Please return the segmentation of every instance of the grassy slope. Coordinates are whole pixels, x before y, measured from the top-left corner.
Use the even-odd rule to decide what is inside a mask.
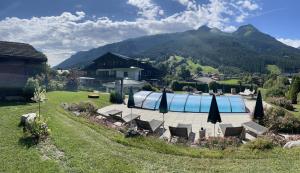
[[[239,80],[237,79],[227,79],[229,80],[218,81],[218,83],[223,84],[236,85],[238,84]]]
[[[58,149],[65,153],[65,159],[57,161],[53,160],[43,160],[39,151],[34,147],[29,148],[18,142],[22,134],[22,130],[17,127],[19,120],[19,116],[24,113],[35,111],[37,107],[37,104],[20,105],[14,106],[2,105],[0,109],[0,172],[299,172],[300,168],[300,149],[285,150],[278,148],[270,151],[262,152],[254,152],[244,149],[219,151],[215,150],[198,149],[181,146],[169,145],[159,140],[149,138],[125,139],[120,133],[92,123],[89,123],[86,119],[72,116],[59,107],[60,102],[78,102],[82,100],[87,100],[87,93],[83,92],[78,93],[66,92],[53,92],[48,95],[49,101],[43,105],[43,115],[49,119],[49,125],[52,131],[51,139]],[[102,99],[96,100],[99,107],[108,104],[108,95],[101,95]]]
[[[199,67],[201,68],[203,72],[208,73],[219,73],[218,69],[214,68],[210,66],[205,66],[198,64],[197,64],[190,60],[187,61],[187,63],[189,68],[189,70],[190,68],[192,73],[196,73],[197,72],[197,68]]]

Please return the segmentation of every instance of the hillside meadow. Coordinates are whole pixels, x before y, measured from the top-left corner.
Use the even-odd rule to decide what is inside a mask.
[[[71,103],[90,100],[87,97],[88,92],[51,92],[47,94],[48,99],[46,103],[42,104],[42,115],[47,118],[51,133],[50,139],[43,143],[38,145],[33,145],[23,137],[22,128],[18,127],[20,115],[31,112],[37,112],[37,104],[31,103],[24,104],[20,103],[1,103],[0,112],[0,172],[113,172],[225,172],[300,172],[300,149],[292,149],[286,150],[279,148],[263,151],[253,151],[242,147],[223,150],[212,150],[200,148],[193,148],[180,145],[172,145],[153,137],[145,138],[124,138],[123,135],[115,130],[91,122],[85,118],[81,117],[76,117],[62,109],[59,105],[63,102]],[[100,99],[92,100],[99,108],[110,104],[108,94],[100,94]]]

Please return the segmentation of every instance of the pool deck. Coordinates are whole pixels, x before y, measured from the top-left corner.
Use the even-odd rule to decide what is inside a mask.
[[[199,139],[199,131],[203,126],[206,130],[206,136],[214,136],[214,125],[210,123],[207,123],[207,119],[208,113],[196,113],[174,112],[168,112],[165,116],[165,126],[166,130],[162,136],[168,138],[170,135],[168,128],[168,126],[177,126],[178,123],[188,124],[192,124],[192,130],[195,135],[195,139]],[[251,120],[251,113],[254,109],[255,105],[255,100],[244,99],[246,106],[251,112],[249,113],[221,113],[222,124],[230,123],[234,126],[239,126],[243,123]],[[132,113],[141,115],[141,119],[149,121],[153,119],[163,120],[163,116],[158,110],[154,111],[152,110],[138,109],[134,108]],[[123,111],[123,115],[130,114],[130,109],[126,105],[122,104],[114,104],[103,108],[98,111],[104,112],[115,109]],[[218,122],[215,127],[216,131],[215,132],[217,137],[218,134]]]

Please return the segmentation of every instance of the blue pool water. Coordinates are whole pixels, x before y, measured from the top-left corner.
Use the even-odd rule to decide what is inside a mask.
[[[209,112],[212,96],[208,95],[197,95],[181,94],[167,93],[167,100],[169,111],[182,112],[195,112],[193,113],[202,112]],[[246,112],[246,107],[243,98],[240,96],[216,96],[218,107],[220,112],[224,113],[229,112],[236,112],[240,113],[242,112]],[[146,91],[141,91],[134,94],[135,103],[135,107],[140,108],[146,109],[157,110],[159,106],[162,94],[163,93]]]

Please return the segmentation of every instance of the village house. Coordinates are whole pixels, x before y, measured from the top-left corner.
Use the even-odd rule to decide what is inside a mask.
[[[26,83],[28,78],[36,75],[43,71],[45,67],[47,60],[46,56],[37,50],[29,44],[12,42],[0,41],[0,98],[11,96],[17,96],[22,95],[22,91]]]

